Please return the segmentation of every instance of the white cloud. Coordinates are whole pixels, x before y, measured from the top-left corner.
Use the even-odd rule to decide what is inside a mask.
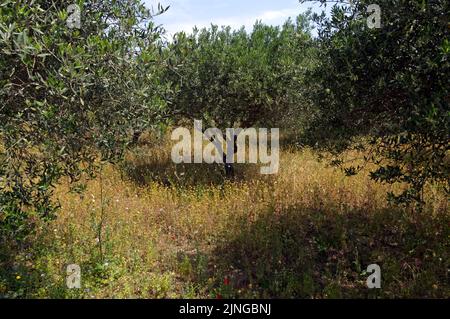
[[[259,16],[257,18],[258,20],[262,20],[263,22],[277,20],[282,19],[286,19],[290,16],[295,15],[296,10],[298,13],[298,7],[297,10],[288,9],[280,10],[273,10],[264,12]]]
[[[300,11],[298,7],[294,9],[272,10],[262,12],[258,14],[250,16],[233,16],[208,20],[196,20],[190,19],[184,12],[171,12],[171,19],[180,21],[178,22],[166,23],[164,26],[170,36],[179,31],[191,32],[195,25],[200,29],[204,27],[209,27],[212,23],[221,26],[230,26],[234,29],[237,29],[243,26],[249,31],[257,20],[261,20],[263,23],[270,24],[282,24],[289,17],[294,17],[299,14]]]

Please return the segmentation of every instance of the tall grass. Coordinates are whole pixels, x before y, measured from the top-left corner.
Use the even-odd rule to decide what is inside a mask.
[[[358,175],[350,177],[318,160],[310,149],[282,149],[280,156],[280,172],[273,176],[263,176],[256,165],[241,165],[236,168],[237,179],[225,180],[219,165],[175,165],[170,160],[170,143],[149,136],[141,140],[141,145],[131,152],[122,167],[106,166],[98,178],[87,182],[86,189],[81,195],[71,191],[68,183],[62,182],[55,194],[62,206],[58,217],[51,225],[42,228],[35,250],[16,256],[16,263],[0,282],[0,294],[8,296],[47,297],[117,298],[122,297],[156,298],[279,297],[325,298],[346,297],[449,297],[449,245],[450,241],[448,199],[437,185],[428,185],[425,194],[427,202],[425,209],[419,213],[410,208],[389,206],[385,195],[393,186],[376,184],[367,177],[370,167]],[[382,272],[382,288],[369,290],[366,285],[366,266],[375,263],[380,264]],[[82,268],[82,289],[66,288],[66,265],[76,263]]]

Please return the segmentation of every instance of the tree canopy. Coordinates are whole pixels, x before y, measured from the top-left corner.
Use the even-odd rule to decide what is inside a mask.
[[[174,94],[171,107],[175,114],[179,114],[185,117],[201,119],[222,128],[238,126],[242,127],[279,125],[281,120],[292,116],[300,103],[304,86],[304,73],[311,63],[313,50],[309,26],[309,13],[297,17],[295,23],[289,20],[281,27],[270,26],[257,22],[249,34],[244,28],[233,30],[229,27],[212,26],[201,30],[195,29],[192,34],[178,33],[169,47],[170,53],[169,63],[173,66],[167,70],[166,79],[172,86]]]
[[[314,119],[309,126],[310,139],[324,148],[338,152],[351,146],[361,137],[370,138],[368,160],[377,164],[379,168],[372,172],[372,178],[381,182],[395,183],[400,182],[408,184],[409,188],[400,194],[391,194],[390,198],[400,202],[421,201],[421,192],[426,181],[448,181],[450,174],[449,159],[450,123],[449,94],[450,48],[448,23],[450,10],[448,1],[397,1],[385,0],[377,2],[381,9],[381,28],[368,28],[367,23],[370,14],[366,12],[371,1],[354,1],[352,6],[334,5],[331,17],[315,16],[319,26],[318,51],[319,65],[309,74],[314,86],[309,95],[317,107]],[[347,173],[352,174],[357,171],[355,167],[346,167]]]
[[[120,158],[128,141],[127,130],[139,127],[147,127],[154,122],[159,110],[166,104],[159,97],[162,86],[159,80],[161,65],[155,63],[158,52],[158,42],[160,31],[151,21],[152,13],[141,1],[77,1],[81,19],[80,28],[70,27],[67,22],[70,17],[68,10],[74,1],[28,0],[15,1],[5,0],[0,6],[0,161],[0,234],[19,238],[26,222],[34,217],[51,217],[57,206],[52,199],[53,185],[64,175],[76,182],[82,172],[93,174],[98,166],[98,154],[103,161],[114,161]],[[159,7],[159,13],[166,8]]]

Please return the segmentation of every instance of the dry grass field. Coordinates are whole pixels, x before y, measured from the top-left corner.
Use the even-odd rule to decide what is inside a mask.
[[[80,194],[72,191],[64,181],[58,187],[55,195],[62,205],[59,214],[49,227],[42,227],[38,250],[16,257],[16,272],[7,280],[15,286],[15,296],[75,298],[252,298],[257,297],[296,298],[335,298],[450,297],[449,270],[450,217],[447,198],[437,185],[428,185],[425,194],[427,204],[423,212],[391,206],[386,202],[386,194],[392,187],[372,182],[367,175],[370,167],[357,176],[347,177],[340,171],[318,160],[310,149],[282,149],[280,153],[280,172],[272,176],[260,175],[256,165],[238,165],[235,180],[223,180],[220,166],[197,164],[175,166],[170,160],[170,144],[147,137],[127,157],[126,163],[121,167],[105,166],[96,179],[87,182],[85,191]],[[367,289],[365,268],[374,263],[379,264],[382,271],[382,289]],[[66,284],[66,268],[69,263],[81,266],[82,289],[67,289]]]

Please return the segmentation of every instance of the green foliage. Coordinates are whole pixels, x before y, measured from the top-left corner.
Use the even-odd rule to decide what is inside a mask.
[[[353,7],[337,4],[333,6],[332,15],[329,19],[323,15],[315,17],[319,25],[319,65],[311,76],[312,85],[310,95],[317,106],[309,131],[309,139],[321,147],[339,153],[361,137],[370,137],[370,156],[366,158],[379,166],[372,174],[372,178],[380,182],[395,183],[406,183],[409,187],[402,194],[390,194],[390,198],[399,203],[422,202],[421,194],[424,184],[429,181],[441,181],[449,185],[450,167],[449,163],[450,119],[449,106],[450,96],[448,91],[450,66],[448,44],[448,14],[450,10],[448,1],[397,1],[385,0],[377,2],[381,9],[381,28],[368,28],[367,19],[370,14],[365,11],[372,1],[353,1]]]
[[[17,1],[5,0],[0,7],[0,238],[22,239],[33,228],[28,225],[34,218],[50,218],[58,207],[52,200],[52,191],[55,184],[61,177],[68,176],[72,182],[78,180],[83,172],[93,176],[98,168],[98,158],[102,161],[115,161],[120,158],[128,142],[128,130],[148,126],[157,121],[156,114],[166,104],[159,97],[162,88],[159,82],[160,63],[157,63],[159,30],[151,23],[152,12],[146,8],[141,1],[76,1],[81,10],[81,29],[69,28],[66,22],[69,16],[67,8],[74,1],[26,0]]]
[[[171,99],[171,106],[174,114],[189,118],[201,119],[220,128],[237,126],[246,127],[261,125],[270,126],[284,118],[291,118],[301,99],[303,75],[311,60],[312,50],[308,19],[309,13],[298,17],[295,23],[289,20],[281,27],[267,26],[257,21],[251,33],[247,33],[244,28],[233,32],[230,27],[219,27],[212,25],[209,29],[196,30],[191,34],[177,33],[168,49],[169,61],[171,66],[165,76],[172,84],[174,95]]]

